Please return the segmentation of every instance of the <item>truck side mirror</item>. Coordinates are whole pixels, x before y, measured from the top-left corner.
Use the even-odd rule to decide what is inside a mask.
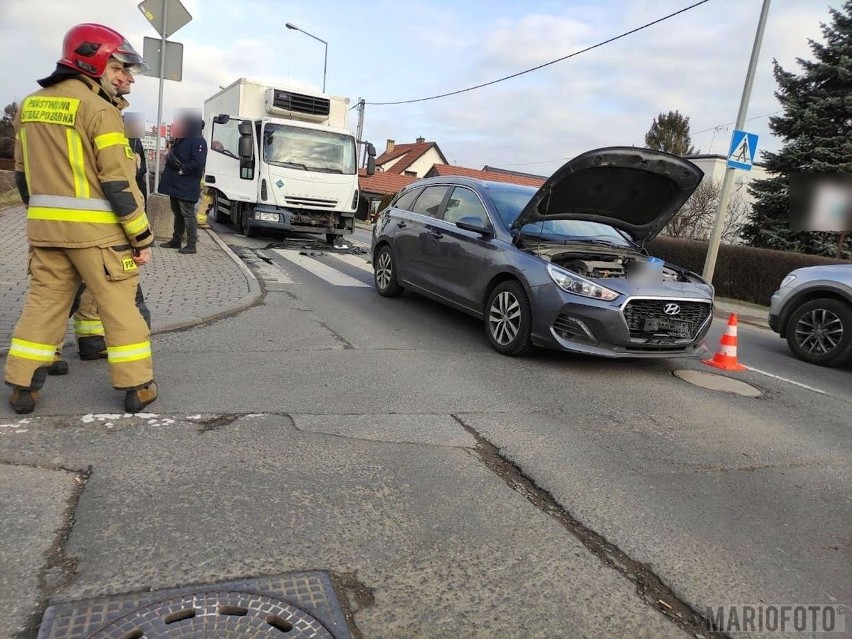
[[[238,154],[240,158],[245,159],[251,159],[254,154],[254,147],[252,138],[244,136],[238,140]]]
[[[367,168],[366,172],[368,176],[374,175],[376,171],[376,162],[374,156],[369,156],[367,162]]]
[[[230,116],[226,114],[218,114],[220,115],[216,115],[213,119],[214,123],[217,124],[221,125],[225,124],[230,121]]]
[[[253,125],[251,121],[247,120],[242,120],[238,126],[238,131],[241,136],[251,136],[253,129]]]
[[[369,157],[375,157],[376,155],[376,151],[374,145],[371,143],[367,143],[367,153]]]

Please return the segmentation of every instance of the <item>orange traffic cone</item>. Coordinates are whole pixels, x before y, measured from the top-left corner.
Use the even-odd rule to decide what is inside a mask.
[[[719,349],[712,359],[703,360],[703,363],[723,370],[738,371],[748,370],[746,367],[738,363],[737,358],[737,318],[736,314],[730,314],[725,332],[721,337]]]

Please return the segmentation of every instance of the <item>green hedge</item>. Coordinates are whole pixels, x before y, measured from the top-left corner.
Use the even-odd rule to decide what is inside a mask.
[[[847,261],[799,253],[733,245],[720,245],[713,282],[717,296],[766,305],[784,277],[792,270],[803,267],[827,264],[851,263]],[[650,254],[687,268],[699,274],[703,271],[708,242],[659,236],[645,245]]]

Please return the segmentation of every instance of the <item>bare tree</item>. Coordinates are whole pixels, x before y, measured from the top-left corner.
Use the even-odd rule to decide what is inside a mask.
[[[673,237],[701,240],[708,240],[712,232],[721,189],[721,185],[718,181],[708,180],[701,183],[674,218],[666,225],[663,234]],[[727,214],[722,234],[722,241],[726,243],[737,243],[742,227],[748,220],[750,209],[748,202],[741,192],[733,192],[730,197]]]

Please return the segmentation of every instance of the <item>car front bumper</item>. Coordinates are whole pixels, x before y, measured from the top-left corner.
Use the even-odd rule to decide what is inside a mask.
[[[566,293],[555,287],[537,291],[534,313],[533,341],[540,346],[610,358],[665,358],[701,356],[708,351],[704,341],[712,320],[712,300],[699,298],[623,296],[612,302],[584,298]],[[674,302],[685,308],[684,316],[691,319],[671,322],[652,309]],[[688,335],[679,332],[688,330]]]

